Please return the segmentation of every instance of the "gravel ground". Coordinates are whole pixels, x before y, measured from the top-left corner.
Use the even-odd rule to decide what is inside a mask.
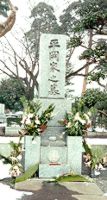
[[[98,185],[101,190],[105,193],[107,193],[107,168],[104,169],[106,170],[102,170],[100,175],[96,178],[95,179],[96,184]]]

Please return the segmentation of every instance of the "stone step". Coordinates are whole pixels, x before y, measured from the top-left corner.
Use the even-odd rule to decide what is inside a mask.
[[[99,200],[107,200],[107,197],[105,196],[91,195],[72,195],[72,197],[76,200],[96,200],[94,199]]]

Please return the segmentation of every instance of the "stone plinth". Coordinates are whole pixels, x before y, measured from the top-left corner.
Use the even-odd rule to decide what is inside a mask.
[[[70,166],[66,164],[57,165],[53,165],[49,164],[51,165],[47,164],[40,164],[39,167],[39,177],[42,178],[50,178],[54,177],[52,178],[56,177],[61,176],[65,174],[70,173]]]
[[[39,136],[36,136],[34,140],[32,140],[32,136],[25,136],[24,141],[25,154],[24,159],[25,159],[24,164],[24,169],[26,170],[31,166],[37,163],[40,163],[40,141],[41,141]]]
[[[82,144],[82,137],[80,136],[68,136],[67,139],[68,155],[68,163],[70,166],[72,171],[73,171],[78,174],[81,174],[82,168],[82,149],[83,151]]]

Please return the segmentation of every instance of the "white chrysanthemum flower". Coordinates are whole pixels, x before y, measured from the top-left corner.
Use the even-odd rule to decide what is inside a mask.
[[[36,115],[35,119],[35,123],[39,125],[40,123],[40,121],[38,117]]]
[[[89,116],[86,114],[84,114],[84,115],[86,119],[87,124],[90,125],[91,125],[91,121]]]
[[[28,117],[24,116],[23,117],[21,121],[22,124],[24,124],[27,118]]]
[[[18,167],[21,168],[22,168],[22,166],[19,162],[18,164]]]
[[[90,120],[89,116],[85,113],[84,112],[84,116],[88,123],[89,120],[90,122]]]
[[[70,123],[72,122],[68,122],[66,126],[68,128],[70,128],[72,124]]]
[[[13,170],[19,170],[19,168],[16,164],[14,167],[13,165]]]
[[[78,120],[82,125],[85,125],[86,123],[87,122],[80,117]]]
[[[31,123],[31,122],[30,118],[27,118],[25,122],[26,125],[30,125]]]
[[[13,162],[17,161],[17,158],[13,156],[10,156],[11,161]]]
[[[87,113],[90,118],[91,116],[92,115],[90,111]]]
[[[80,116],[79,112],[77,112],[74,117],[74,121],[78,121],[80,117]]]
[[[20,156],[17,156],[17,159],[20,161],[22,159],[22,155],[18,155]]]
[[[30,119],[34,117],[34,114],[33,113],[29,113],[28,116],[29,120]]]
[[[37,129],[38,133],[41,132],[41,129],[37,128],[39,129]]]
[[[21,173],[21,171],[20,171],[18,166],[14,166],[10,171],[10,175],[13,177],[16,177],[20,175]]]

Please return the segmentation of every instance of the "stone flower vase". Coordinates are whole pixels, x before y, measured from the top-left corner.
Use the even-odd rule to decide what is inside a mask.
[[[71,168],[71,172],[72,171],[78,174],[81,174],[82,168],[82,150],[83,152],[82,143],[82,136],[67,136],[67,144],[68,152],[67,161]]]
[[[24,169],[26,170],[31,166],[40,162],[40,150],[41,138],[40,136],[36,136],[33,140],[33,136],[31,136],[25,135],[24,138],[24,147],[25,151],[24,156]]]

